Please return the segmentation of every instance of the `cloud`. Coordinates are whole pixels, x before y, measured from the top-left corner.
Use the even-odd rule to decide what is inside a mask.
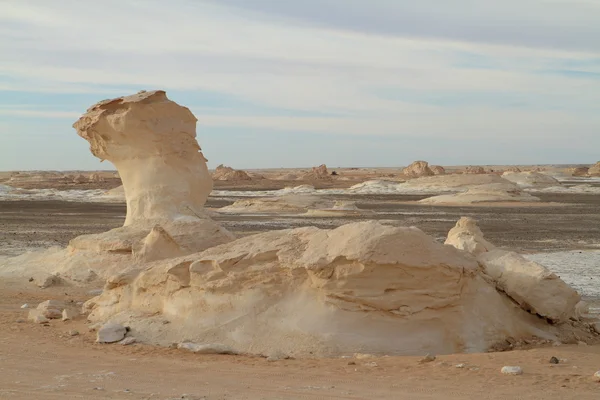
[[[475,3],[470,1],[328,0],[295,2],[259,0],[250,2],[239,0],[173,0],[167,5],[161,0],[108,0],[92,3],[70,0],[55,1],[6,2],[0,18],[0,115],[16,119],[73,119],[98,100],[147,89],[164,88],[172,99],[191,108],[199,117],[199,128],[210,133],[227,128],[255,130],[255,148],[269,148],[267,137],[279,133],[316,135],[322,140],[365,136],[389,141],[425,137],[435,146],[435,140],[487,141],[481,145],[519,141],[537,155],[546,141],[552,148],[585,141],[588,147],[599,146],[600,119],[595,106],[600,103],[600,42],[599,9],[595,2],[579,0],[570,2],[531,0]],[[215,148],[217,159],[230,150]],[[377,155],[371,155],[372,165],[382,161]],[[64,125],[66,139],[71,129],[70,123]]]

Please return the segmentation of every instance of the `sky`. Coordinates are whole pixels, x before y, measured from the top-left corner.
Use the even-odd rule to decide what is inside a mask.
[[[222,163],[236,168],[305,167],[325,163],[331,167],[404,166],[417,159],[441,165],[594,163],[600,159],[600,0],[293,0],[105,0],[101,1],[61,0],[0,0],[0,170],[82,170],[113,169],[112,165],[94,158],[71,124],[96,101],[161,88],[169,98],[191,109],[198,119],[197,137],[211,168]]]

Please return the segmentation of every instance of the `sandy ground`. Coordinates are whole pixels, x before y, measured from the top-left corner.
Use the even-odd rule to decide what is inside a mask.
[[[600,367],[600,346],[560,345],[498,353],[438,356],[434,362],[421,364],[418,357],[392,357],[361,359],[284,360],[272,362],[256,357],[195,355],[178,350],[156,348],[139,344],[128,346],[95,344],[95,335],[83,319],[65,322],[53,319],[48,325],[37,325],[26,321],[27,310],[19,308],[25,303],[35,305],[49,299],[84,301],[91,297],[89,290],[96,288],[54,287],[42,290],[25,281],[0,281],[0,399],[343,399],[546,399],[550,396],[561,399],[600,399],[600,383],[594,382],[592,376]],[[600,202],[595,195],[543,194],[540,198],[547,203],[561,203],[557,206],[531,207],[445,207],[410,204],[426,196],[339,196],[335,199],[356,201],[358,207],[375,211],[375,218],[406,226],[415,225],[442,241],[459,216],[471,216],[477,219],[487,238],[496,244],[526,252],[598,247],[600,243]],[[65,246],[71,238],[82,234],[100,232],[122,225],[125,214],[125,204],[83,203],[52,201],[2,201],[0,205],[0,258],[21,253],[25,249],[44,248],[54,245]],[[311,225],[329,228],[360,219],[355,217],[331,218],[310,218],[291,215],[215,215],[215,219],[240,236],[268,230]],[[506,365],[519,365],[525,370],[522,376],[505,376],[499,370]],[[236,198],[211,198],[206,207],[214,209],[232,203]],[[252,183],[246,187],[254,190],[271,188]],[[548,363],[552,355],[562,360],[558,366]],[[276,181],[273,188],[289,186],[289,182]],[[228,188],[231,182],[215,183],[217,188]],[[341,185],[350,186],[353,181],[335,181]],[[69,330],[78,330],[79,336],[69,336]],[[232,185],[237,191],[247,186]]]
[[[47,326],[25,322],[27,311],[20,308],[23,303],[35,304],[48,299],[82,301],[88,298],[86,290],[66,287],[41,290],[10,282],[1,282],[0,290],[0,398],[19,399],[290,399],[547,399],[549,395],[560,399],[599,399],[600,383],[593,381],[592,376],[600,367],[600,346],[567,345],[497,353],[438,356],[434,362],[421,364],[418,357],[391,357],[360,359],[283,360],[272,362],[257,357],[196,355],[179,350],[155,348],[138,344],[128,346],[95,344],[95,332],[90,332],[83,319],[68,321],[53,320]],[[506,376],[499,372],[504,365],[519,365],[525,372],[520,376]],[[552,355],[562,360],[558,366],[548,363]],[[69,330],[77,330],[81,335],[69,336]],[[465,364],[465,368],[456,368],[457,364]]]

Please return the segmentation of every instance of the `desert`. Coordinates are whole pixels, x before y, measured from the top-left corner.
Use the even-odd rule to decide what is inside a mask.
[[[0,399],[269,400],[557,399],[599,399],[600,382],[600,94],[600,4],[589,0],[507,0],[500,2],[377,0],[170,0],[105,0],[101,2],[28,0],[0,2],[0,272]]]
[[[92,106],[73,126],[97,158],[110,160],[118,171],[68,172],[3,173],[0,194],[2,303],[4,361],[13,368],[22,368],[36,355],[21,357],[23,343],[35,342],[43,360],[55,359],[72,364],[54,385],[37,386],[33,382],[52,378],[49,370],[28,370],[26,379],[14,383],[5,373],[3,395],[26,396],[42,389],[44,394],[77,395],[94,398],[144,398],[169,395],[149,380],[156,372],[150,367],[144,379],[129,376],[123,367],[135,359],[136,366],[150,358],[166,368],[186,369],[209,368],[213,377],[207,379],[213,397],[193,394],[185,374],[170,378],[186,398],[265,398],[266,393],[284,398],[363,398],[389,398],[396,389],[409,398],[465,398],[483,394],[486,382],[500,380],[503,373],[526,376],[496,391],[496,399],[516,393],[538,399],[537,385],[556,385],[558,390],[577,387],[578,399],[596,390],[594,376],[600,343],[600,287],[595,270],[600,259],[600,182],[567,166],[442,166],[433,171],[425,160],[397,169],[328,168],[324,163],[311,169],[242,171],[221,165],[211,172],[196,139],[196,117],[186,108],[172,101],[159,89],[103,101]],[[224,387],[219,380],[248,373],[270,379],[252,392],[253,383]],[[106,372],[98,374],[73,356],[94,353]],[[446,393],[446,380],[469,382],[469,387]],[[384,385],[374,391],[361,381],[380,380]],[[409,376],[410,386],[391,382]],[[155,124],[141,123],[151,111]]]

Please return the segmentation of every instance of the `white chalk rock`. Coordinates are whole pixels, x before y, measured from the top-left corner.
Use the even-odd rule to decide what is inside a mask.
[[[198,344],[190,342],[183,342],[177,345],[179,349],[187,350],[199,354],[239,354],[230,347],[222,344]]]
[[[595,372],[593,376],[593,380],[597,382],[600,382],[600,369],[599,371]]]
[[[71,320],[75,318],[80,314],[75,311],[76,310],[68,309],[64,309],[62,312],[62,320],[64,321]]]
[[[509,375],[521,375],[523,374],[523,370],[522,369],[520,366],[505,366],[501,368],[501,373]]]
[[[478,226],[475,220],[469,217],[462,217],[449,232],[445,244],[450,245],[459,249],[464,250],[474,255],[476,255],[495,249],[494,245],[484,239],[484,235]]]
[[[525,310],[544,317],[556,322],[565,322],[576,315],[576,306],[581,299],[579,294],[556,275],[540,264],[528,260],[514,252],[496,249],[479,255],[477,259],[484,268],[485,273],[490,276],[503,291],[520,305]]]
[[[143,240],[138,248],[134,248],[133,255],[136,260],[144,262],[149,262],[169,258],[174,258],[183,255],[184,253],[181,248],[173,238],[167,233],[165,229],[158,225],[156,225],[144,240]]]
[[[98,330],[97,335],[97,343],[110,343],[122,341],[125,336],[127,331],[121,324],[109,322],[105,324]]]

